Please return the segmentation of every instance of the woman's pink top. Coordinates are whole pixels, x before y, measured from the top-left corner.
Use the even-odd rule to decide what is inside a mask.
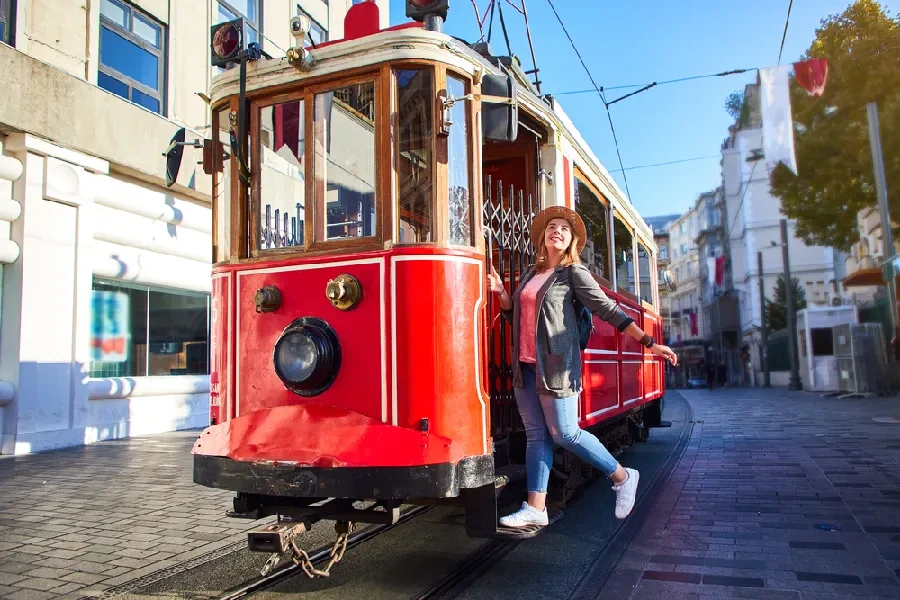
[[[541,288],[550,276],[555,272],[552,268],[540,273],[536,273],[520,293],[519,356],[519,361],[529,363],[536,363],[536,336],[537,314],[536,297]]]

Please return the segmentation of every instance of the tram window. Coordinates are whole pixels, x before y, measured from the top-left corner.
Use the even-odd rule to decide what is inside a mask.
[[[629,229],[616,214],[614,226],[614,232],[616,276],[617,291],[623,291],[631,295],[635,295],[633,235]]]
[[[325,209],[325,240],[344,239],[375,236],[375,214],[375,82],[365,82],[350,85],[316,95],[314,106],[315,136],[315,174],[316,202]]]
[[[474,245],[472,236],[473,218],[471,207],[472,201],[470,190],[470,150],[468,112],[468,102],[457,102],[451,107],[450,115],[452,122],[448,142],[449,148],[448,157],[449,227],[450,243],[457,245]],[[466,82],[458,78],[448,75],[446,79],[449,97],[459,98],[466,95]]]
[[[304,243],[305,195],[304,155],[305,139],[305,113],[303,100],[295,100],[260,109],[259,127],[260,169],[261,174],[258,207],[259,236],[258,251],[289,247],[302,247]]]
[[[398,102],[399,128],[397,158],[399,181],[399,243],[434,242],[434,223],[433,130],[434,95],[433,86],[433,69],[406,69],[396,71]]]
[[[227,106],[216,113],[216,126],[218,130],[218,139],[221,143],[223,152],[227,152],[230,157],[223,160],[223,172],[214,174],[214,197],[215,217],[214,263],[229,259],[231,232],[231,204],[230,197],[231,191],[230,128],[229,113],[231,108]]]
[[[600,277],[609,280],[609,241],[608,226],[609,216],[607,208],[593,191],[583,182],[576,178],[576,182],[574,199],[576,212],[581,216],[585,224],[588,238],[580,257],[582,262],[591,272]]]
[[[156,113],[162,113],[163,68],[165,57],[163,45],[164,35],[163,26],[157,23],[134,7],[115,0],[101,0],[100,62],[98,76],[98,86]]]
[[[651,259],[650,254],[642,242],[638,241],[638,275],[640,282],[640,299],[645,302],[653,304],[652,279],[652,272],[650,267]]]

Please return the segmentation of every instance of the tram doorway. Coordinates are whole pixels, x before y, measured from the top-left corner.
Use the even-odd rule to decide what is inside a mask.
[[[518,136],[514,142],[487,142],[483,149],[484,202],[483,212],[486,258],[501,276],[510,294],[515,290],[522,275],[534,262],[535,254],[530,239],[530,232],[533,216],[543,207],[543,199],[539,197],[538,179],[541,139],[538,124],[523,121],[524,115],[520,113]],[[499,467],[507,464],[525,450],[517,447],[525,436],[513,435],[523,431],[512,388],[511,344],[512,330],[511,323],[500,317],[498,300],[490,294],[488,301],[488,316],[490,325],[487,332],[489,353],[488,370],[492,434],[495,448],[495,464]]]

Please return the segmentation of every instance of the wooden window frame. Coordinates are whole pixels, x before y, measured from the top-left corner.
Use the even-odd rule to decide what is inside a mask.
[[[586,186],[596,197],[605,209],[607,217],[607,230],[606,241],[607,261],[606,268],[608,273],[612,275],[614,261],[614,257],[612,253],[612,213],[608,199],[592,184],[587,174],[577,165],[573,167],[573,175],[576,181],[576,186],[579,181]],[[610,290],[614,289],[612,280],[601,276],[594,275],[596,280]],[[573,188],[572,201],[574,207],[574,194],[575,190]]]
[[[635,271],[636,273],[637,291],[640,298],[640,302],[643,308],[652,312],[657,312],[658,302],[655,282],[656,278],[653,274],[655,271],[655,255],[651,252],[650,248],[644,238],[639,236],[635,236],[635,247],[641,246],[645,249],[648,259],[648,268],[650,272],[649,283],[650,281],[650,298],[649,302],[643,299],[640,295],[640,277],[642,276],[638,254],[636,252],[635,256],[638,260],[635,261],[636,267]]]
[[[273,260],[302,254],[309,256],[343,251],[350,252],[376,251],[384,247],[385,231],[393,231],[389,219],[393,219],[393,197],[390,180],[386,175],[392,171],[390,145],[391,104],[390,99],[390,64],[386,64],[342,73],[338,75],[304,82],[300,85],[292,83],[273,95],[271,88],[254,95],[258,98],[264,94],[265,98],[249,100],[250,122],[250,160],[253,177],[249,202],[238,201],[247,207],[248,232],[241,232],[245,250],[240,254],[241,258],[260,260]],[[313,118],[314,103],[316,94],[355,84],[372,81],[375,89],[375,232],[373,236],[348,239],[324,240],[324,215],[318,205],[320,200],[316,195],[315,164],[315,124]],[[259,147],[260,127],[260,110],[281,103],[304,100],[305,143],[304,148],[305,203],[304,212],[304,245],[260,251],[259,244],[261,178],[257,175],[261,172],[262,154]]]

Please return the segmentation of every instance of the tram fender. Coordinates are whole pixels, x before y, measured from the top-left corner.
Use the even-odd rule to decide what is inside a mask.
[[[464,457],[460,445],[449,438],[418,430],[388,424],[348,409],[313,402],[258,410],[206,428],[197,439],[191,452],[195,455],[226,457],[238,461],[268,461],[289,466],[332,468],[339,467],[403,467],[458,462]]]

